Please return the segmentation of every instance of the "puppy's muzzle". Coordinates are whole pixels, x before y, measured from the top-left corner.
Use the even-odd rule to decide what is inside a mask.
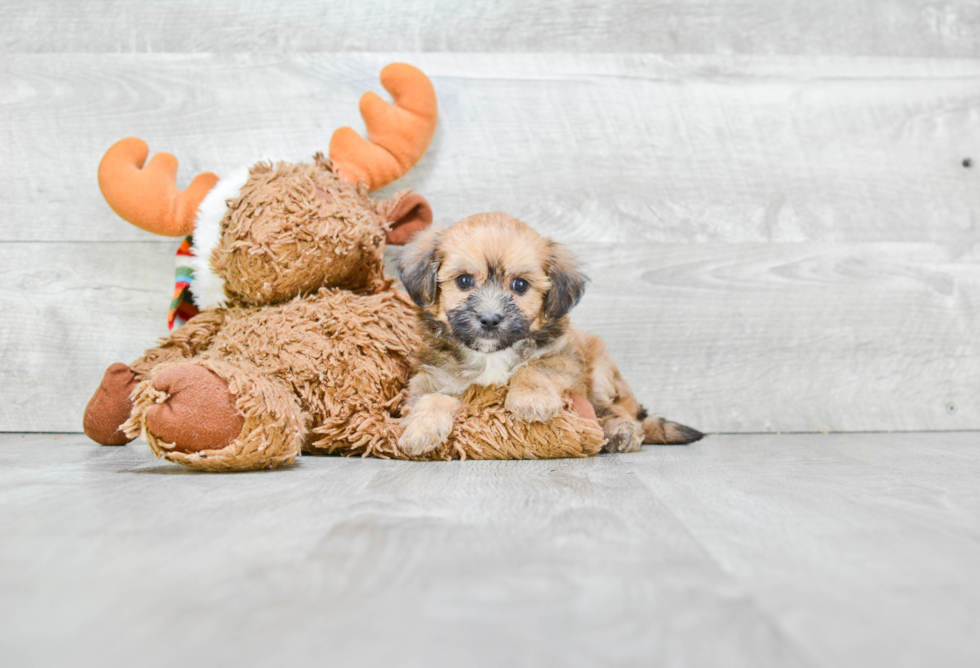
[[[529,330],[529,323],[509,296],[500,287],[491,284],[483,287],[472,294],[459,306],[448,313],[449,324],[454,337],[468,347],[483,352],[491,352],[507,348],[526,336]]]

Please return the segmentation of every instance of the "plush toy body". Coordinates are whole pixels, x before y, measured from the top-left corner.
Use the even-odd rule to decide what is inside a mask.
[[[382,83],[395,99],[394,107],[369,92],[360,103],[372,142],[365,142],[347,127],[337,131],[331,143],[331,161],[317,154],[310,164],[260,163],[220,179],[202,173],[182,192],[175,188],[176,159],[161,153],[144,166],[149,148],[137,138],[122,140],[108,151],[99,168],[100,185],[108,202],[121,217],[151,232],[172,236],[194,235],[187,280],[194,301],[189,322],[130,365],[112,364],[85,411],[85,432],[102,444],[123,444],[142,434],[157,455],[191,467],[209,470],[243,470],[277,466],[293,461],[301,451],[317,454],[366,454],[399,458],[397,417],[419,339],[411,300],[384,277],[382,256],[387,243],[402,243],[432,222],[431,210],[423,197],[403,191],[389,201],[371,199],[367,194],[406,173],[424,153],[436,125],[436,100],[429,78],[411,66],[396,63],[382,70]],[[585,456],[598,452],[605,441],[596,422],[573,411],[573,398],[567,398],[568,410],[549,424],[518,423],[503,411],[499,388],[472,388],[457,419],[453,439],[425,459]]]
[[[135,389],[135,412],[122,429],[131,437],[143,432],[154,451],[173,460],[200,468],[257,468],[291,462],[300,452],[396,454],[390,447],[391,412],[398,407],[409,370],[413,337],[411,310],[392,289],[373,295],[360,295],[344,290],[324,288],[314,295],[267,307],[216,309],[197,316],[160,347],[152,350],[131,367],[145,378]]]

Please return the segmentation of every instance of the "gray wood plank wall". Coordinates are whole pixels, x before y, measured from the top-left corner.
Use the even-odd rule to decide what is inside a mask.
[[[977,37],[980,5],[972,0],[713,0],[693,2],[669,0],[389,0],[260,2],[256,0],[18,0],[3,2],[6,27],[0,40],[0,49],[9,52],[152,52],[345,51],[542,52],[765,53],[959,57],[980,55]]]
[[[594,280],[575,320],[603,336],[642,399],[652,410],[712,431],[794,431],[980,428],[980,252],[980,167],[964,168],[964,159],[980,160],[980,2],[933,2],[587,2],[424,2],[290,3],[273,10],[258,2],[0,2],[0,267],[6,288],[0,297],[0,430],[78,431],[85,403],[109,362],[131,360],[165,330],[175,242],[152,237],[120,221],[101,200],[94,174],[100,156],[115,139],[134,134],[181,159],[180,186],[205,169],[221,173],[262,156],[301,159],[326,148],[334,127],[361,126],[355,103],[363,90],[379,90],[376,73],[391,60],[413,61],[431,75],[441,100],[440,126],[429,153],[412,174],[380,194],[411,186],[427,196],[441,225],[482,210],[506,210],[576,249]]]

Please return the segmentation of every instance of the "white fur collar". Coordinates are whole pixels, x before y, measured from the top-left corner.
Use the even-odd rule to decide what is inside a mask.
[[[195,221],[192,250],[193,256],[188,262],[193,271],[193,285],[192,292],[194,304],[201,309],[220,307],[225,305],[226,296],[224,290],[225,281],[212,270],[210,263],[212,252],[219,243],[221,234],[220,224],[227,210],[226,201],[238,197],[249,176],[250,165],[240,168],[221,178],[200,204]]]
[[[491,353],[484,353],[466,349],[466,355],[465,360],[467,369],[461,374],[475,385],[506,385],[521,361],[519,353],[513,347]]]

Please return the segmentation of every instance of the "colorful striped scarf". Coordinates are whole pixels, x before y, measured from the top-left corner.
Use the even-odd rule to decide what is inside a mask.
[[[176,266],[175,289],[168,313],[168,326],[171,331],[178,328],[199,313],[200,309],[193,303],[192,285],[194,280],[194,273],[189,261],[194,255],[192,248],[193,241],[192,236],[187,236],[178,248],[176,256]]]

